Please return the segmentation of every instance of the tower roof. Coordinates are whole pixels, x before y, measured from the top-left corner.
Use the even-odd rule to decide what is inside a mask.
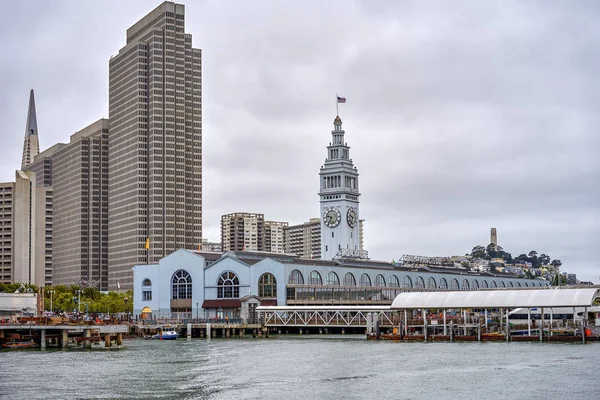
[[[340,117],[338,116],[337,115],[334,121],[334,123],[342,123],[342,121]]]
[[[30,94],[25,133],[21,169],[24,170],[33,162],[34,158],[39,152],[39,145],[38,132],[34,94],[34,90],[31,88]]]
[[[28,111],[27,118],[26,127],[26,131],[25,135],[37,135],[38,133],[37,121],[36,114],[34,94],[34,90],[32,88],[30,94]]]

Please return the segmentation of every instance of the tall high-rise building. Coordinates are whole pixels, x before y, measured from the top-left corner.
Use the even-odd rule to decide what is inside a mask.
[[[52,176],[52,155],[66,145],[62,143],[58,143],[35,156],[33,163],[28,166],[27,170],[35,173],[36,179],[35,183],[36,187],[36,193],[38,197],[37,203],[40,210],[37,214],[37,217],[43,220],[37,225],[41,228],[36,230],[36,242],[40,244],[36,246],[35,251],[38,262],[44,261],[44,266],[45,282],[46,286],[52,285],[53,249],[53,199]]]
[[[264,214],[238,212],[224,215],[221,216],[221,245],[222,251],[266,251],[265,242],[265,227]]]
[[[321,227],[321,258],[329,260],[339,257],[366,258],[365,252],[359,249],[359,198],[358,171],[350,157],[350,148],[344,140],[345,134],[340,117],[336,116],[332,133],[332,141],[327,147],[327,157],[319,172],[320,182]]]
[[[284,253],[295,254],[302,258],[313,259],[321,259],[321,218],[311,218],[309,221],[302,224],[290,226],[284,228]]]
[[[32,88],[30,94],[28,111],[27,115],[26,128],[24,140],[24,145],[23,149],[21,170],[25,170],[33,162],[34,158],[39,152],[39,143],[37,121],[35,104],[34,91]]]
[[[110,122],[109,145],[109,289],[116,289],[119,281],[121,289],[132,288],[132,265],[153,263],[179,248],[195,249],[201,244],[202,232],[201,139],[202,109],[201,50],[192,47],[192,36],[185,33],[185,5],[164,2],[127,30],[127,44],[109,61],[109,116]]]
[[[53,283],[69,285],[80,281],[95,282],[100,290],[108,290],[108,150],[109,120],[101,119],[71,135],[69,144],[65,145],[52,154],[52,168],[51,175],[54,195],[53,224]]]
[[[265,239],[265,251],[269,252],[280,253],[284,253],[284,229],[289,226],[288,222],[270,221],[265,221],[264,225]]]
[[[13,253],[12,248],[13,240],[13,210],[15,190],[15,182],[0,183],[0,283],[12,283]]]

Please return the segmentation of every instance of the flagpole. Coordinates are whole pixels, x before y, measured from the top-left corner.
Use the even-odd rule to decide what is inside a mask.
[[[339,108],[338,95],[336,92],[336,116],[339,116]]]

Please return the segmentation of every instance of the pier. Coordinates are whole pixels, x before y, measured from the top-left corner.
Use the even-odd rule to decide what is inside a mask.
[[[4,320],[0,323],[0,346],[5,347],[23,348],[30,347],[37,347],[44,349],[50,346],[64,348],[76,346],[91,348],[93,343],[104,343],[104,347],[119,346],[123,345],[123,335],[129,333],[129,326],[125,324],[110,323],[106,324],[73,323],[67,320],[60,319],[39,317],[40,318],[28,318]]]

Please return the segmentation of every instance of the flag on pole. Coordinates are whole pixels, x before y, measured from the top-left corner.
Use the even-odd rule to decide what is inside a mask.
[[[147,236],[145,244],[145,248],[148,249],[150,248],[150,238],[148,237]]]
[[[337,103],[346,103],[346,99],[345,97],[341,97],[337,96]]]

